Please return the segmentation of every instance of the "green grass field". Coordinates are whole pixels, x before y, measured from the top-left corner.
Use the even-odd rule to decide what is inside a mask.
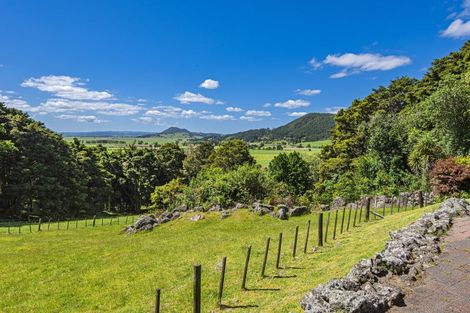
[[[306,156],[313,155],[320,153],[320,149],[312,148],[310,152],[308,149],[296,149],[274,150],[266,150],[252,149],[251,148],[250,153],[254,158],[258,164],[262,165],[263,167],[267,167],[272,159],[279,154],[283,152],[285,153],[289,153],[290,152],[295,151],[299,152],[302,156]]]
[[[389,231],[403,227],[435,207],[429,207],[388,215],[384,220],[362,223],[357,227],[352,227],[353,217],[350,222],[350,231],[337,236],[335,241],[331,240],[333,220],[332,214],[327,244],[313,253],[312,248],[317,239],[317,214],[281,221],[268,216],[258,217],[245,210],[240,210],[222,221],[217,213],[207,214],[206,219],[196,222],[188,221],[189,214],[176,221],[157,227],[154,231],[130,236],[121,233],[122,225],[116,225],[62,230],[57,230],[53,227],[48,231],[30,233],[23,228],[22,234],[6,234],[6,228],[0,229],[0,258],[2,262],[0,274],[0,312],[151,312],[154,302],[154,292],[157,287],[162,289],[162,312],[191,312],[193,264],[201,261],[202,267],[203,312],[219,312],[216,308],[219,276],[219,263],[223,256],[228,256],[224,304],[238,308],[235,312],[301,312],[298,301],[309,289],[334,277],[344,276],[358,260],[369,257],[383,248]],[[241,291],[240,286],[245,255],[248,244],[253,246],[252,258],[248,278],[249,291]],[[272,238],[266,278],[260,278],[263,251],[268,235]],[[274,267],[279,231],[284,233],[284,243],[280,271]],[[298,258],[292,259],[293,234],[296,225],[300,225],[298,252]],[[312,222],[308,254],[302,252],[305,238],[306,224],[310,218]]]

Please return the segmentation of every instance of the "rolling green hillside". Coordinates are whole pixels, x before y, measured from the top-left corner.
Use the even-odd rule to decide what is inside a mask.
[[[327,139],[330,137],[330,133],[334,125],[334,115],[326,113],[310,113],[285,125],[272,129],[255,129],[228,135],[229,138],[238,138],[250,142],[264,140],[279,140],[302,141],[315,141]]]

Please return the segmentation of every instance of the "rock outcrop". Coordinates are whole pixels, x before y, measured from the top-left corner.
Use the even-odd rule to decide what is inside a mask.
[[[447,200],[433,213],[426,214],[417,221],[401,230],[389,233],[391,238],[382,252],[378,253],[371,260],[363,260],[354,266],[345,278],[331,280],[326,284],[320,285],[308,293],[301,301],[301,307],[308,313],[326,313],[342,311],[359,313],[366,312],[385,312],[392,306],[402,303],[404,295],[403,291],[394,284],[394,278],[404,281],[415,280],[425,266],[433,262],[436,257],[440,252],[439,244],[441,235],[449,229],[455,216],[462,215],[470,215],[470,205],[466,200],[452,198]]]

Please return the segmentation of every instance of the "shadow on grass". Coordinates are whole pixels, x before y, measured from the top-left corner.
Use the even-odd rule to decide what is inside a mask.
[[[232,305],[222,304],[220,307],[221,310],[230,309],[241,309],[252,308],[256,308],[260,306],[256,305]]]
[[[282,289],[278,288],[248,288],[244,289],[244,291],[279,291]]]

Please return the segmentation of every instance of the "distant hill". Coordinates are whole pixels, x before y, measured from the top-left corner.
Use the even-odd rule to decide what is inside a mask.
[[[157,134],[160,134],[158,135],[171,134],[186,134],[190,135],[192,133],[188,130],[183,128],[173,127],[169,127],[163,131]]]
[[[334,114],[324,113],[309,113],[285,125],[272,129],[267,128],[250,130],[229,135],[226,136],[229,138],[238,138],[247,141],[274,140],[310,141],[314,141],[328,139],[330,136],[331,131],[334,126]]]
[[[172,126],[166,129],[161,132],[157,133],[151,133],[140,136],[138,136],[143,138],[154,137],[162,137],[175,136],[193,138],[206,138],[210,137],[213,138],[222,136],[222,135],[215,133],[192,132],[186,129]]]
[[[209,139],[217,140],[227,138],[238,138],[250,142],[264,140],[279,140],[302,141],[313,141],[329,139],[331,130],[334,126],[334,115],[325,113],[310,113],[306,115],[296,119],[285,125],[272,129],[267,128],[255,129],[228,135],[224,135],[213,133],[192,132],[184,128],[174,127],[170,127],[160,132],[115,131],[77,132],[64,132],[61,134],[65,137],[135,137],[141,138],[160,137],[170,137],[187,138],[192,140]]]

